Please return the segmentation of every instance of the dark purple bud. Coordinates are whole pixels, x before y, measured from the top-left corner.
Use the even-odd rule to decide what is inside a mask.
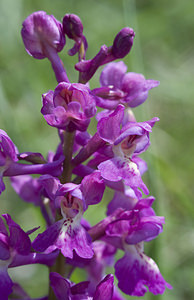
[[[47,57],[47,48],[53,48],[58,52],[62,50],[65,44],[65,38],[62,33],[62,24],[55,19],[52,15],[48,15],[43,11],[37,11],[27,17],[23,23],[23,27],[22,28],[21,33],[26,50],[29,54],[35,58],[40,59]]]
[[[83,27],[82,23],[80,19],[77,15],[73,14],[66,14],[63,19],[63,30],[64,34],[65,34],[71,39],[77,40],[75,39],[80,38],[81,38],[83,33]]]
[[[135,34],[132,28],[126,27],[125,27],[118,33],[114,40],[112,48],[112,53],[115,58],[122,58],[126,56],[129,52],[130,51],[133,44],[133,40],[135,36]]]

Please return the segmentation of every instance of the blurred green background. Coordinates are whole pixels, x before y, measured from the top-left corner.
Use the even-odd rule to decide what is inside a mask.
[[[43,10],[61,20],[65,13],[73,13],[79,15],[84,25],[84,32],[89,44],[87,58],[94,56],[102,44],[111,45],[114,37],[121,28],[127,26],[134,28],[136,35],[132,52],[124,59],[129,71],[143,73],[147,79],[155,79],[160,81],[160,86],[150,92],[148,100],[140,107],[134,109],[138,121],[145,121],[157,115],[161,120],[155,127],[151,138],[152,144],[149,151],[143,156],[148,161],[149,171],[143,178],[151,192],[156,198],[155,208],[158,215],[164,215],[166,219],[163,234],[146,246],[146,253],[154,258],[159,266],[164,277],[175,288],[171,291],[166,291],[162,296],[153,296],[148,293],[144,299],[178,300],[194,298],[194,238],[193,219],[194,215],[193,196],[194,145],[193,141],[194,127],[194,86],[193,82],[194,68],[194,19],[193,15],[194,7],[194,1],[168,0],[122,0],[67,0],[0,0],[0,67],[1,71],[0,92],[0,128],[5,130],[18,147],[20,152],[25,151],[42,152],[45,156],[48,150],[55,150],[58,140],[55,129],[47,125],[40,113],[41,105],[41,94],[57,85],[48,60],[36,60],[26,54],[20,34],[21,24],[28,15],[37,10]],[[44,226],[44,222],[41,218],[40,212],[30,204],[24,203],[17,197],[6,180],[7,189],[1,196],[1,213],[8,213],[26,230],[38,225]],[[47,271],[45,267],[29,266],[10,271],[14,279],[24,284],[32,296],[37,297],[46,293]],[[77,74],[73,67],[78,57],[68,57],[67,51],[73,43],[69,42],[60,55],[72,82],[77,81]],[[89,210],[88,217],[93,225],[104,216],[104,204],[101,204],[98,210],[94,206]],[[99,70],[91,83],[92,88],[99,86]]]

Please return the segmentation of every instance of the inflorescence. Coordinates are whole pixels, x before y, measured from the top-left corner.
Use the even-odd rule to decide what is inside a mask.
[[[0,290],[1,300],[7,300],[9,296],[19,299],[31,299],[21,286],[11,280],[7,269],[29,264],[43,264],[49,267],[49,282],[48,295],[40,299],[58,299],[62,300],[89,299],[99,300],[124,299],[119,290],[130,296],[143,296],[148,290],[155,295],[163,293],[166,287],[171,288],[162,276],[156,263],[144,253],[144,243],[153,240],[162,232],[164,217],[157,216],[151,206],[155,199],[149,195],[149,191],[142,179],[142,175],[147,169],[146,162],[138,156],[150,146],[149,136],[152,128],[159,119],[155,117],[149,121],[137,122],[132,109],[147,100],[149,90],[159,85],[158,81],[147,79],[141,74],[127,72],[127,68],[123,61],[113,62],[126,56],[132,48],[135,35],[133,29],[126,27],[117,34],[111,46],[103,45],[95,56],[89,60],[85,59],[88,46],[86,38],[83,33],[83,26],[79,17],[73,14],[65,14],[62,24],[52,16],[43,11],[38,11],[27,17],[23,24],[21,32],[26,51],[36,59],[48,58],[56,77],[57,85],[54,91],[51,90],[42,95],[42,106],[41,113],[48,124],[58,130],[59,144],[55,153],[48,152],[46,159],[40,153],[26,152],[21,154],[5,131],[0,130],[0,193],[5,189],[3,177],[8,176],[15,191],[24,201],[32,203],[40,209],[46,223],[46,229],[31,242],[29,235],[37,230],[37,227],[25,233],[12,219],[8,214],[4,214],[0,220]],[[92,204],[97,206],[103,199],[104,192],[107,187],[114,191],[114,195],[107,207],[107,216],[93,227],[84,218],[84,214]],[[71,83],[58,53],[63,50],[67,37],[73,41],[73,47],[67,52],[71,56],[78,54],[78,61],[74,67],[78,72],[78,83]],[[95,73],[97,69],[106,64],[100,75],[100,86],[91,90],[89,86],[89,81]],[[85,270],[85,281],[73,283],[70,277],[77,267]],[[97,119],[96,133],[92,136],[87,130],[93,116]],[[105,273],[108,266],[114,266],[118,287],[114,287],[114,275]],[[114,257],[119,249],[123,254],[121,259]],[[32,177],[31,174],[39,174],[39,177]],[[97,114],[97,107],[102,108]]]

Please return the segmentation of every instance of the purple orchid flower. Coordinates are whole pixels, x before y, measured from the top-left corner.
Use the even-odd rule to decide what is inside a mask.
[[[99,134],[101,138],[112,146],[112,150],[113,154],[111,158],[106,160],[98,165],[98,168],[101,172],[101,176],[105,179],[111,181],[117,181],[124,180],[125,184],[128,185],[137,192],[137,195],[139,195],[137,188],[141,188],[145,194],[148,194],[149,192],[142,180],[138,166],[133,159],[132,154],[136,155],[145,151],[148,147],[150,143],[149,138],[149,134],[151,131],[153,126],[158,119],[159,118],[154,118],[147,122],[138,123],[136,122],[130,122],[121,129],[120,128],[124,114],[124,106],[119,105],[115,111],[108,116],[100,119],[98,123],[97,128]]]
[[[171,285],[165,281],[160,272],[158,267],[154,261],[143,253],[142,244],[138,244],[136,245],[129,245],[125,246],[125,253],[124,257],[117,261],[115,265],[115,274],[118,280],[118,286],[124,293],[133,296],[142,297],[147,291],[146,285],[149,289],[149,291],[155,295],[162,294],[165,290],[166,287],[172,289]]]
[[[81,220],[85,209],[86,209],[88,205],[99,203],[102,198],[105,186],[100,176],[100,172],[96,171],[93,174],[86,176],[80,185],[69,183],[59,186],[57,193],[56,191],[55,203],[56,207],[61,207],[61,211],[63,218],[51,226],[45,231],[37,236],[33,243],[34,249],[41,252],[50,253],[56,249],[60,249],[62,253],[65,257],[73,258],[73,249],[80,257],[87,258],[92,258],[93,253],[90,236],[81,224]]]
[[[115,273],[119,282],[118,287],[125,293],[134,296],[143,296],[147,290],[145,285],[149,286],[149,291],[156,295],[164,292],[165,287],[172,288],[163,278],[157,266],[153,260],[145,255],[143,251],[143,242],[152,240],[159,234],[162,232],[162,225],[164,222],[164,218],[156,216],[151,206],[155,198],[151,197],[149,198],[139,200],[133,209],[128,211],[118,210],[101,222],[101,224],[95,226],[89,230],[90,234],[94,236],[96,235],[104,241],[109,243],[115,247],[124,250],[125,254],[123,258],[117,261],[115,265]],[[117,217],[113,218],[115,214]]]
[[[107,236],[118,237],[125,237],[123,240],[128,244],[136,244],[143,241],[149,241],[157,237],[162,231],[162,226],[164,223],[164,217],[160,217],[156,216],[154,211],[151,206],[154,200],[153,196],[148,198],[139,200],[132,210],[126,211],[121,214],[117,219],[109,224],[106,228],[106,232]]]
[[[120,103],[133,108],[143,103],[147,99],[149,90],[159,85],[159,81],[151,80],[152,79],[146,80],[142,74],[134,73],[132,72],[126,73],[127,69],[126,65],[122,61],[117,63],[113,62],[107,65],[103,70],[100,77],[100,82],[102,87],[96,89],[92,91],[97,97],[96,101],[98,106],[105,108],[112,109],[116,108],[119,103]]]
[[[57,273],[52,272],[51,274],[50,272],[50,283],[58,300],[65,300],[63,299],[72,300],[105,300],[111,300],[113,295],[113,285],[114,279],[113,275],[110,274],[105,277],[96,287],[95,293],[91,295],[91,294],[88,290],[89,282],[82,282],[74,285]]]
[[[90,93],[89,89],[85,85],[79,84],[71,84],[63,82],[56,87],[54,93],[51,91],[43,95],[43,106],[41,110],[47,123],[51,126],[70,131],[78,130],[81,131],[86,131],[87,128],[90,122],[90,118],[96,114],[96,106],[94,98]]]
[[[40,263],[48,265],[52,265],[58,254],[57,252],[50,255],[31,253],[31,242],[28,235],[36,230],[38,228],[32,229],[29,233],[25,233],[20,227],[19,225],[14,222],[8,214],[4,214],[3,217],[7,224],[9,230],[9,234],[6,228],[2,219],[0,217],[0,294],[2,300],[7,300],[9,295],[12,293],[13,282],[9,276],[7,270],[8,268],[13,267],[19,266],[27,264]]]
[[[42,252],[50,253],[56,249],[59,249],[65,257],[73,258],[73,249],[80,257],[87,258],[91,258],[93,255],[93,253],[90,236],[80,223],[83,215],[83,207],[82,194],[77,185],[69,183],[70,184],[64,184],[58,191],[56,195],[56,206],[61,206],[61,211],[63,218],[55,223],[49,227],[42,233],[37,236],[33,243],[34,250]]]

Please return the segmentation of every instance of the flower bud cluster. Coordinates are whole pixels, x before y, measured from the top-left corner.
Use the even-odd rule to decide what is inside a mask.
[[[154,125],[160,119],[156,117],[147,121],[137,122],[132,109],[141,104],[148,98],[149,90],[159,85],[158,81],[147,79],[141,74],[127,72],[127,66],[122,62],[112,62],[124,57],[130,52],[135,35],[133,29],[126,27],[117,34],[111,46],[103,45],[98,53],[92,58],[86,61],[87,42],[83,32],[83,26],[79,17],[73,14],[66,14],[61,22],[41,11],[32,14],[24,21],[21,33],[27,53],[37,59],[49,58],[57,80],[56,88],[43,94],[41,111],[46,121],[59,136],[59,143],[54,154],[48,150],[48,155],[45,159],[41,153],[26,152],[21,154],[5,131],[0,130],[0,193],[6,188],[2,179],[6,176],[10,177],[12,187],[22,200],[34,204],[41,212],[46,224],[32,242],[29,237],[38,227],[26,232],[6,214],[0,218],[0,294],[2,300],[12,297],[19,299],[31,299],[28,295],[18,284],[13,282],[8,273],[8,268],[37,263],[51,267],[49,271],[49,293],[43,299],[85,299],[104,300],[123,299],[120,292],[133,296],[143,296],[148,290],[155,295],[164,293],[166,287],[171,288],[162,276],[156,263],[144,253],[144,243],[153,240],[163,231],[164,217],[157,216],[151,206],[155,199],[149,195],[149,190],[142,178],[143,173],[147,171],[147,164],[139,155],[147,150],[150,145],[150,134]],[[70,83],[62,62],[58,55],[65,45],[66,38],[74,40],[74,47],[68,51],[69,56],[78,53],[78,62],[74,67],[79,73],[79,82]],[[113,191],[113,197],[107,206],[106,217],[91,227],[84,215],[91,205],[96,205],[97,211],[99,202],[106,201],[104,194],[107,187]],[[87,84],[98,68],[107,63],[100,75],[100,86],[91,90]],[[79,267],[85,271],[84,281],[75,284],[71,278],[72,272],[76,272]],[[94,116],[98,120],[95,135],[88,133],[90,121]],[[105,274],[109,266],[114,266],[118,287],[114,286],[114,274]],[[115,256],[119,249],[123,252],[122,259]],[[104,109],[97,113],[98,107]],[[38,173],[39,177],[32,176]]]

